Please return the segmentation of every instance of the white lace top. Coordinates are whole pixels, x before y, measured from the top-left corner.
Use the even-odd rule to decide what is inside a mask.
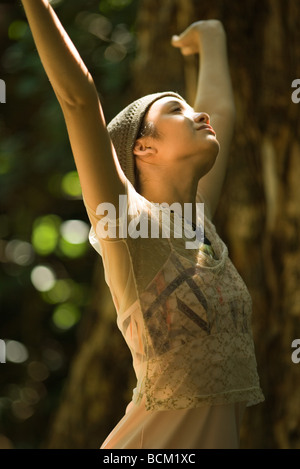
[[[117,312],[117,323],[131,351],[137,382],[132,399],[137,404],[144,395],[147,410],[180,409],[245,401],[249,406],[264,400],[259,383],[251,327],[251,298],[243,281],[228,256],[227,248],[216,232],[215,227],[207,217],[198,214],[197,224],[204,224],[205,234],[211,243],[215,254],[215,259],[199,249],[187,249],[186,244],[192,234],[185,231],[183,237],[176,237],[183,220],[167,208],[157,207],[137,193],[131,184],[127,182],[128,205],[116,222],[114,227],[124,226],[130,233],[130,227],[138,228],[151,213],[151,227],[159,228],[161,236],[144,238],[127,236],[121,239],[112,239],[113,233],[109,232],[110,239],[99,238],[100,231],[98,223],[102,217],[86,206],[91,223],[90,242],[102,257],[106,281],[110,289]],[[166,234],[162,214],[168,215],[171,220],[171,232]],[[114,231],[112,219],[108,227]],[[197,201],[201,200],[198,194]]]

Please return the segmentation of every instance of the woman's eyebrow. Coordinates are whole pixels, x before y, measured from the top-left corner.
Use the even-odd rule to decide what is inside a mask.
[[[164,104],[164,108],[169,109],[173,107],[174,106],[179,106],[184,107],[184,102],[179,100],[172,100],[170,101],[169,101]]]

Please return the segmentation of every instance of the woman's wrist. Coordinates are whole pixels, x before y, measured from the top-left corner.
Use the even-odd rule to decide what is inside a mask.
[[[213,34],[220,32],[224,33],[225,31],[222,22],[218,20],[212,19],[213,20],[209,20],[199,21],[194,23],[190,26],[194,26],[200,33]]]
[[[203,52],[205,47],[209,47],[209,49],[214,46],[221,46],[226,44],[226,34],[222,23],[218,20],[209,20],[207,21],[201,21],[195,24],[195,31],[197,32],[198,38],[199,53]]]

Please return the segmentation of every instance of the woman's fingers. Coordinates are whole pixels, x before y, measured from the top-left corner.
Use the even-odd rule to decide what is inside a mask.
[[[191,37],[184,32],[181,36],[175,35],[172,37],[171,44],[175,47],[180,48],[183,55],[189,55],[194,54],[198,52],[198,47],[196,41]]]
[[[174,47],[178,47],[178,48],[182,47],[182,40],[180,36],[176,35],[174,35],[171,40],[172,44]]]
[[[213,36],[223,30],[222,23],[218,20],[213,19],[209,20],[198,21],[193,23],[189,26],[179,35],[173,35],[171,43],[174,47],[180,48],[183,55],[188,55],[195,54],[199,53],[200,49],[201,38],[205,35],[211,35]]]

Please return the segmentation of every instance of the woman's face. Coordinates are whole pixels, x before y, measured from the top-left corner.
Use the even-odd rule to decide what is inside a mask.
[[[146,117],[146,122],[151,122],[154,126],[160,137],[156,138],[150,137],[151,141],[150,144],[156,148],[158,157],[166,163],[180,159],[189,159],[191,163],[194,161],[196,165],[200,165],[205,172],[211,169],[219,151],[219,144],[216,138],[216,135],[209,123],[209,116],[204,113],[197,113],[184,101],[174,97],[167,96],[155,101],[150,108]]]

